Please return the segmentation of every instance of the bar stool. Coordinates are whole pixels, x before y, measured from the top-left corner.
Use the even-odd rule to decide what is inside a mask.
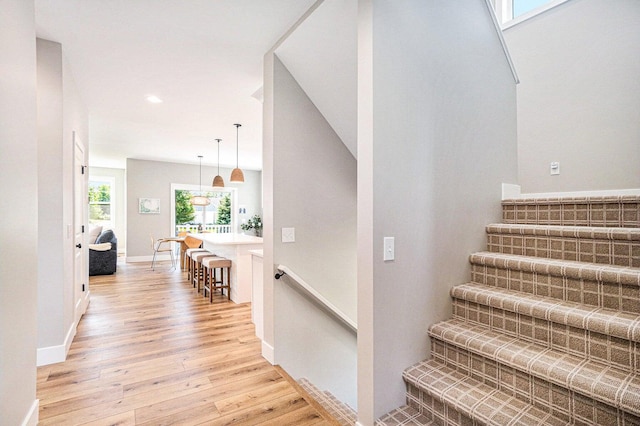
[[[216,257],[213,253],[206,251],[202,252],[197,252],[192,254],[191,256],[193,268],[191,281],[194,288],[196,288],[198,293],[200,292],[200,285],[204,278],[202,261],[207,258]]]
[[[180,256],[181,264],[181,269],[187,269],[187,264],[186,251],[190,249],[197,249],[202,247],[203,241],[192,236],[186,235],[180,245],[181,251],[181,258]]]
[[[193,267],[192,262],[192,255],[199,252],[208,252],[207,250],[199,248],[190,248],[185,251],[185,260],[187,264],[187,268],[188,276],[187,278],[190,282],[192,278]]]
[[[231,260],[220,257],[207,257],[202,260],[203,273],[204,277],[203,284],[203,296],[206,297],[206,292],[209,291],[209,300],[211,304],[213,301],[213,291],[220,289],[223,296],[224,294],[224,289],[227,289],[227,297],[230,301],[230,284]],[[217,270],[220,269],[220,280],[217,279]],[[225,274],[226,269],[226,284],[224,278]]]

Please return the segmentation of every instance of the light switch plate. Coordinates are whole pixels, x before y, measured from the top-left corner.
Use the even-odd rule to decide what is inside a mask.
[[[281,228],[281,241],[284,243],[291,243],[295,242],[295,228]]]
[[[394,237],[384,237],[384,249],[383,260],[386,261],[390,261],[395,259]]]
[[[550,165],[550,175],[559,175],[560,173],[560,163],[558,162],[551,162]]]

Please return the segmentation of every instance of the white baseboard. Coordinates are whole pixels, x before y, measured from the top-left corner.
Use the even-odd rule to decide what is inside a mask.
[[[153,255],[148,255],[150,256],[126,256],[125,260],[127,263],[150,262],[153,260]],[[161,261],[170,261],[172,256],[168,255],[159,255],[157,256],[156,257],[156,262]]]
[[[522,193],[520,185],[502,183],[502,200],[511,199],[524,199],[547,198],[580,197],[593,197],[616,196],[640,196],[640,188],[636,188],[615,190],[583,191],[559,192],[535,193]]]
[[[560,192],[542,193],[526,193],[520,194],[520,196],[514,198],[549,198],[572,197],[593,197],[616,196],[640,196],[640,189],[623,189],[621,190],[611,190],[589,191]]]
[[[262,341],[262,355],[267,361],[273,365],[276,365],[275,360],[275,352],[273,346],[270,345],[264,341]]]
[[[60,362],[64,362],[76,332],[77,323],[74,322],[68,331],[63,344],[59,345],[46,347],[37,349],[37,365],[38,367]]]
[[[39,419],[39,401],[37,398],[32,404],[30,409],[25,418],[21,424],[21,426],[37,426]]]

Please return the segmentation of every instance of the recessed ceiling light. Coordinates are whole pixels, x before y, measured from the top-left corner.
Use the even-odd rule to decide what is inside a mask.
[[[163,102],[161,99],[154,95],[150,95],[146,98],[148,102],[153,103],[161,103]]]

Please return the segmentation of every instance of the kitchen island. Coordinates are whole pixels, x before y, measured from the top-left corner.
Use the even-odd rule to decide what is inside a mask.
[[[259,250],[263,248],[263,239],[259,237],[232,233],[227,234],[219,233],[195,233],[190,235],[203,241],[203,248],[218,256],[226,258],[232,261],[231,274],[231,300],[237,303],[242,303],[251,302],[252,298],[252,257],[251,250]]]

